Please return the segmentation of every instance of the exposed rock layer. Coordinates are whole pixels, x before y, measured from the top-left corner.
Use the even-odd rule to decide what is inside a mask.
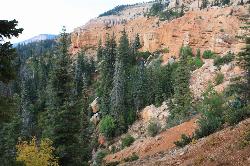
[[[104,42],[108,34],[115,34],[117,42],[121,34],[119,33],[125,28],[131,41],[132,41],[137,33],[139,33],[141,41],[143,44],[142,50],[146,51],[147,50],[153,52],[160,49],[169,48],[170,52],[163,56],[163,60],[167,61],[170,56],[178,56],[179,48],[183,45],[190,45],[194,50],[200,48],[202,51],[207,50],[211,50],[219,54],[222,54],[228,51],[238,52],[242,46],[242,44],[235,36],[242,34],[240,27],[243,23],[239,20],[239,16],[245,13],[248,7],[244,6],[233,6],[222,8],[215,7],[202,10],[195,9],[194,11],[190,10],[183,17],[169,21],[159,21],[158,18],[146,18],[144,15],[150,6],[149,4],[140,4],[140,5],[128,8],[121,15],[100,17],[89,21],[86,25],[75,29],[75,30],[72,34],[72,43],[71,52],[76,53],[80,48],[84,48],[90,56],[95,56],[97,46],[100,38]]]

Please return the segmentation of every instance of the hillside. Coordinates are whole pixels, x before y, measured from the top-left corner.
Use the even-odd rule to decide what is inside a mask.
[[[249,145],[250,141],[250,119],[241,122],[237,125],[232,127],[228,127],[203,139],[199,140],[196,142],[183,148],[161,148],[164,150],[160,153],[156,153],[147,157],[143,157],[137,161],[119,165],[127,166],[132,165],[155,166],[168,166],[179,165],[183,166],[194,165],[214,166],[219,165],[232,165],[238,166],[240,165],[245,166],[250,164],[250,155],[249,157],[250,147]],[[151,143],[157,143],[157,141],[152,140]],[[124,156],[127,154],[125,151],[119,153],[125,153]],[[150,153],[154,151],[149,150]]]

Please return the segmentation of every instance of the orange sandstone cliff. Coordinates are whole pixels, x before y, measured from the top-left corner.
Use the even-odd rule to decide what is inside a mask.
[[[166,53],[162,56],[165,63],[170,56],[178,56],[180,47],[183,45],[188,45],[192,47],[194,51],[199,48],[202,52],[205,50],[211,50],[218,54],[223,54],[229,51],[238,53],[243,44],[235,37],[242,34],[240,27],[242,23],[239,16],[245,13],[247,10],[246,6],[239,6],[235,5],[227,7],[212,7],[201,10],[198,8],[193,8],[187,11],[184,16],[170,21],[159,21],[159,18],[153,17],[148,18],[146,14],[153,3],[143,3],[128,7],[118,15],[115,15],[100,17],[90,20],[86,25],[76,28],[72,34],[71,38],[72,42],[71,50],[74,55],[77,52],[81,49],[85,50],[89,56],[95,57],[97,45],[99,40],[105,41],[108,34],[115,34],[117,42],[120,36],[120,32],[125,28],[130,40],[132,41],[137,33],[139,34],[143,46],[141,50],[153,52],[165,48],[169,48],[169,53]]]

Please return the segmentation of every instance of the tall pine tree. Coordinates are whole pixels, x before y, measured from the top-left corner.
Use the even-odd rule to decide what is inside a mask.
[[[99,98],[100,104],[100,109],[102,114],[104,115],[108,115],[110,112],[110,96],[111,90],[113,86],[113,80],[115,64],[116,51],[116,43],[114,33],[110,39],[109,35],[106,40],[105,46],[102,51],[102,59],[99,70],[100,72],[100,77],[98,90],[97,94]]]
[[[50,78],[48,92],[50,98],[48,100],[48,111],[46,115],[46,119],[47,125],[46,129],[43,134],[53,140],[54,146],[56,149],[56,153],[59,159],[61,165],[80,165],[81,157],[82,156],[79,152],[80,144],[79,139],[81,127],[81,122],[80,111],[76,109],[76,105],[74,101],[72,101],[73,91],[73,75],[71,69],[71,61],[68,52],[68,35],[66,32],[65,27],[61,34],[57,52],[57,60],[55,65],[51,73]]]

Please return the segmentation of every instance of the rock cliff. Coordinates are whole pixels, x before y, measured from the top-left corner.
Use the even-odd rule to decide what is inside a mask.
[[[120,31],[125,28],[131,41],[132,41],[137,33],[140,35],[140,38],[143,45],[142,50],[145,51],[147,50],[151,52],[165,48],[169,48],[169,53],[164,54],[163,59],[166,62],[170,56],[178,56],[179,48],[183,45],[190,45],[194,51],[200,47],[201,51],[207,50],[211,50],[219,54],[222,54],[228,51],[231,51],[237,53],[243,45],[235,36],[242,34],[240,27],[242,23],[238,17],[247,11],[247,6],[241,6],[233,5],[226,7],[219,7],[217,6],[211,7],[201,10],[193,5],[197,1],[191,0],[189,1],[185,0],[185,5],[189,7],[184,16],[173,20],[159,21],[159,18],[153,17],[148,18],[146,14],[152,5],[152,3],[143,3],[127,7],[117,15],[113,15],[100,17],[90,20],[86,25],[76,28],[72,34],[71,38],[72,42],[71,50],[74,54],[82,48],[91,56],[95,57],[97,45],[100,38],[104,42],[107,35],[114,33],[118,41],[120,35]],[[170,1],[170,8],[173,1]]]

